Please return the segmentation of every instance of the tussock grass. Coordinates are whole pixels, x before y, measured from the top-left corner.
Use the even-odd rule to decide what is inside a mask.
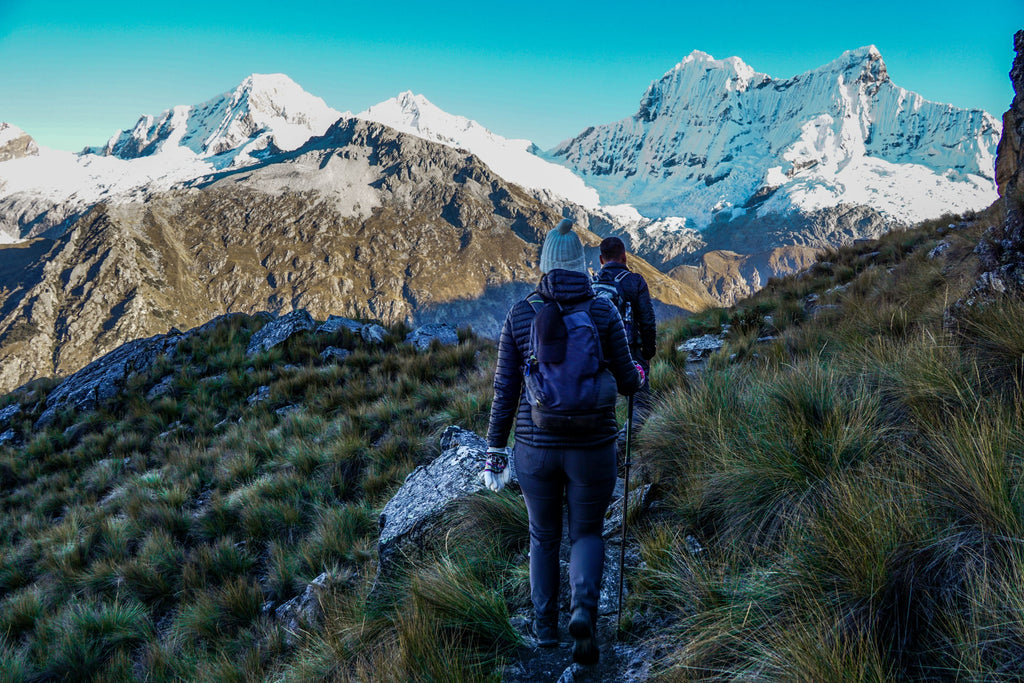
[[[181,345],[174,356],[159,359],[147,374],[133,376],[121,396],[88,414],[65,413],[47,430],[32,431],[54,382],[38,382],[3,400],[19,400],[27,416],[20,427],[27,436],[25,446],[0,449],[0,661],[0,677],[13,680],[262,680],[317,670],[321,679],[340,680],[371,665],[381,667],[361,680],[412,680],[423,669],[414,661],[429,650],[428,630],[449,644],[433,651],[435,680],[485,680],[509,645],[508,617],[493,589],[505,590],[497,559],[469,583],[453,568],[473,565],[464,555],[452,560],[447,574],[441,559],[404,584],[404,596],[416,584],[420,603],[414,616],[380,610],[365,603],[375,569],[378,507],[415,466],[437,455],[439,431],[453,422],[478,431],[486,419],[495,346],[463,331],[460,346],[419,352],[399,344],[408,330],[394,327],[382,346],[372,346],[345,330],[333,335],[303,334],[272,350],[248,357],[244,346],[261,321],[241,316],[222,322]],[[329,621],[343,605],[348,643],[359,647],[331,657],[313,633],[289,636],[274,616],[275,609],[303,592],[309,582],[324,572],[342,578],[322,600]],[[325,364],[318,355],[331,344],[352,352],[346,361]],[[485,598],[480,612],[465,612],[467,598]],[[270,387],[268,401],[247,403],[260,387]],[[150,402],[145,395],[159,384],[166,393]],[[387,644],[398,642],[407,654],[396,658]],[[467,615],[476,626],[458,625]]]
[[[866,244],[828,251],[817,265],[798,276],[776,280],[745,303],[674,331],[673,345],[695,331],[717,333],[706,321],[728,322],[725,346],[696,381],[686,380],[670,354],[658,372],[662,398],[640,438],[642,454],[671,500],[669,520],[654,525],[641,540],[644,569],[636,574],[632,609],[646,605],[673,618],[667,634],[649,634],[666,654],[657,664],[657,680],[1009,680],[1024,662],[1019,616],[1024,527],[1021,408],[1021,302],[1001,299],[967,310],[950,330],[944,311],[973,285],[973,244],[992,216],[984,214],[965,227],[945,228],[961,219],[946,218]],[[942,238],[952,246],[939,258],[926,256]],[[780,336],[771,347],[750,338],[767,331]],[[695,535],[705,549],[694,556],[687,534]]]

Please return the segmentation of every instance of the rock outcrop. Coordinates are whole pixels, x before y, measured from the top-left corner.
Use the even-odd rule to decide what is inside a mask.
[[[252,335],[246,350],[247,355],[253,355],[270,349],[286,341],[294,335],[315,329],[316,325],[309,313],[303,309],[299,309],[290,312],[270,322],[258,331]]]
[[[127,379],[134,374],[148,371],[158,359],[164,356],[173,357],[179,345],[184,341],[241,314],[229,314],[217,318],[183,333],[176,330],[144,339],[133,340],[122,345],[113,351],[97,359],[65,379],[52,390],[47,397],[46,408],[37,422],[37,427],[43,427],[51,423],[62,409],[90,410],[96,408],[101,402],[114,397],[122,390]]]
[[[456,328],[449,324],[441,323],[421,326],[407,335],[405,342],[414,346],[417,350],[424,351],[429,349],[433,341],[437,341],[440,345],[457,345],[459,340]]]
[[[38,155],[39,151],[38,145],[30,136],[20,129],[8,123],[0,122],[0,162]]]
[[[487,442],[473,432],[452,426],[447,428],[441,436],[441,455],[427,465],[419,467],[409,474],[402,486],[385,506],[379,518],[380,534],[378,545],[379,562],[378,579],[390,576],[395,563],[420,556],[425,548],[445,535],[446,515],[450,513],[454,504],[467,496],[486,490],[479,476],[486,459]]]
[[[980,304],[1000,295],[1024,296],[1024,151],[1020,142],[1024,139],[1024,30],[1017,32],[1014,38],[1016,57],[1009,74],[1015,91],[1015,96],[1008,111],[1004,115],[1003,134],[999,144],[996,164],[998,185],[1005,212],[1004,223],[989,229],[983,236],[976,250],[980,260],[980,273],[974,288],[966,296],[951,307],[950,314],[954,320],[962,314],[964,309]]]

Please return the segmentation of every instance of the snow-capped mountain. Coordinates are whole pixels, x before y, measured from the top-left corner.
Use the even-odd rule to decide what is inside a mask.
[[[158,116],[142,116],[132,129],[118,132],[102,147],[89,147],[78,154],[34,146],[34,154],[0,157],[0,242],[10,242],[42,234],[59,233],[72,220],[100,201],[126,201],[147,192],[161,191],[228,167],[239,167],[254,163],[271,151],[293,151],[314,136],[322,135],[337,120],[346,115],[327,106],[321,99],[306,92],[287,76],[254,74],[246,78],[236,89],[196,106],[176,106]],[[18,129],[9,125],[0,135],[14,137]]]
[[[39,148],[33,139],[21,129],[11,124],[0,122],[0,162],[21,158],[38,154]]]
[[[465,117],[450,114],[431,103],[423,96],[407,91],[395,97],[373,106],[356,117],[381,123],[403,132],[452,147],[468,150],[479,158],[501,177],[531,190],[543,193],[550,193],[588,208],[597,208],[598,193],[570,170],[541,158],[536,154],[537,148],[531,141],[523,139],[508,139],[494,133],[478,123]]]
[[[308,93],[285,74],[252,74],[232,91],[195,106],[177,106],[157,116],[143,115],[132,129],[118,132],[101,148],[90,148],[85,151],[107,156],[132,159],[184,148],[220,167],[230,164],[242,165],[251,161],[252,156],[264,150],[272,143],[278,150],[289,151],[296,149],[313,136],[321,135],[344,114],[326,105],[322,99]]]
[[[735,56],[721,61],[696,50],[648,88],[634,117],[589,129],[551,150],[547,156],[577,171],[587,183],[598,190],[604,204],[632,204],[647,218],[684,217],[688,226],[701,229],[714,222],[754,213],[759,216],[821,210],[842,204],[868,207],[895,221],[908,223],[948,212],[984,208],[997,198],[992,173],[996,147],[1001,131],[1000,123],[986,112],[933,103],[892,83],[877,48],[870,46],[847,52],[831,63],[787,80],[776,80],[753,69]]]

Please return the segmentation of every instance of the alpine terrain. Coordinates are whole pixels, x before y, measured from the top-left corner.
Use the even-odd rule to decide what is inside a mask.
[[[479,159],[462,151],[397,132],[380,124],[342,117],[327,132],[292,151],[267,153],[260,163],[218,171],[170,190],[149,189],[138,197],[97,204],[56,240],[42,238],[0,249],[0,386],[8,389],[36,377],[72,372],[129,340],[197,325],[225,312],[287,311],[302,307],[322,319],[334,313],[389,322],[453,322],[495,337],[511,303],[528,293],[535,282],[539,243],[561,215],[491,172]],[[710,303],[708,296],[668,277],[637,259],[634,264],[646,277],[663,313],[702,309]],[[580,231],[595,264],[598,235]]]
[[[996,198],[993,163],[1002,125],[989,113],[933,103],[892,83],[881,55],[874,45],[847,52],[825,66],[782,81],[757,72],[737,57],[719,60],[696,50],[649,87],[633,117],[589,129],[549,151],[548,157],[571,168],[600,193],[603,204],[629,204],[636,208],[631,247],[663,268],[687,264],[715,270],[712,259],[746,267],[748,281],[733,294],[750,293],[772,276],[805,266],[810,250],[849,242],[940,215],[987,208]],[[702,259],[718,249],[733,252]]]

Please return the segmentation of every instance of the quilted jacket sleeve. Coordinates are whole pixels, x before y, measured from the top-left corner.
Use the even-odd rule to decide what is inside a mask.
[[[616,381],[619,393],[627,396],[636,392],[640,387],[640,377],[633,364],[621,318],[611,302],[604,298],[596,298],[591,305],[591,313],[602,339],[605,360]]]
[[[636,299],[637,303],[635,315],[640,337],[642,357],[646,360],[650,360],[656,354],[656,317],[648,286],[645,280],[642,276],[637,275],[637,292]]]
[[[506,446],[515,418],[523,383],[522,370],[523,361],[513,333],[515,306],[507,316],[499,339],[498,354],[493,386],[494,392],[486,441],[489,447],[502,448]]]

